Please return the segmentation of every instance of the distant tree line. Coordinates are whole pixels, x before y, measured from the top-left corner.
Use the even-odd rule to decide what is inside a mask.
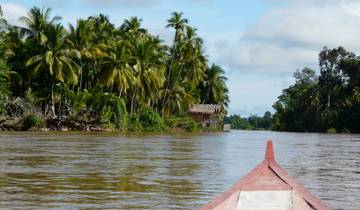
[[[261,117],[257,115],[252,115],[248,117],[242,117],[239,115],[229,115],[231,116],[225,118],[225,123],[227,123],[231,124],[231,129],[253,130],[269,130],[272,128],[273,118],[272,114],[268,111],[263,115],[265,116]]]
[[[48,118],[62,118],[67,117],[83,119],[87,112],[89,121],[96,121],[121,129],[126,129],[126,123],[139,123],[143,117],[136,115],[141,112],[152,113],[163,118],[182,115],[186,114],[188,107],[196,103],[220,104],[225,112],[229,100],[226,79],[223,69],[219,65],[210,64],[204,51],[203,40],[198,36],[196,28],[192,27],[182,13],[174,12],[169,19],[166,27],[174,30],[174,36],[171,44],[167,45],[158,37],[151,34],[141,25],[142,19],[134,17],[125,20],[121,25],[117,26],[109,20],[108,16],[101,14],[78,20],[75,24],[70,24],[66,27],[60,23],[61,16],[51,16],[51,10],[46,8],[42,9],[35,7],[29,10],[27,16],[20,18],[23,26],[10,25],[4,18],[0,7],[0,115],[23,115],[31,111]],[[35,110],[30,110],[25,104],[29,104]],[[152,118],[151,114],[143,119]]]
[[[360,56],[348,51],[342,47],[331,49],[325,47],[319,54],[319,69],[320,75],[317,75],[315,71],[309,68],[298,70],[294,73],[295,82],[296,83],[285,89],[273,106],[275,110],[273,125],[273,130],[284,131],[313,132],[351,132],[360,133]]]

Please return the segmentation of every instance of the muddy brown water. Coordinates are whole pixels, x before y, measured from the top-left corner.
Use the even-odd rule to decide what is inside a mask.
[[[277,161],[295,178],[334,209],[360,210],[360,135],[341,135],[289,133],[258,131],[233,131],[228,133],[188,135],[163,135],[155,134],[137,135],[62,133],[0,133],[0,209],[7,209],[165,209],[195,209],[211,200],[214,196],[228,188],[263,160],[266,139],[273,139]]]

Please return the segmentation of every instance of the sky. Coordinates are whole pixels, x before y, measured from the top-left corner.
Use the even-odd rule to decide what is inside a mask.
[[[0,4],[4,11],[5,18],[12,24],[19,24],[18,18],[25,15],[28,9],[34,6],[52,8],[52,14],[62,16],[64,24],[75,23],[78,18],[84,18],[101,13],[108,15],[113,23],[119,26],[125,18],[136,16],[143,19],[143,26],[148,29],[152,34],[157,35],[166,43],[170,43],[174,34],[173,30],[165,28],[167,20],[173,11],[183,12],[190,25],[198,28],[198,33],[204,40],[206,52],[210,63],[215,63],[221,66],[226,72],[230,94],[229,113],[247,116],[254,114],[263,115],[265,111],[272,111],[272,105],[285,88],[293,83],[293,73],[298,69],[308,67],[318,70],[318,53],[325,46],[332,48],[343,46],[350,51],[358,52],[360,48],[360,0],[354,0],[60,0],[0,0]]]

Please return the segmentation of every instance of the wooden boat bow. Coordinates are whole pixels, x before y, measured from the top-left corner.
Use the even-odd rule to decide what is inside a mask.
[[[199,210],[332,210],[327,206],[323,202],[295,180],[276,162],[275,157],[273,144],[271,140],[268,140],[267,146],[264,160],[242,179],[236,183],[228,190],[222,193],[209,203],[200,208]]]

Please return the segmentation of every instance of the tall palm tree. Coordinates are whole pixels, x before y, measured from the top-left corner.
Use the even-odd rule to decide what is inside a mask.
[[[185,27],[188,23],[188,20],[185,18],[183,18],[183,13],[181,12],[173,12],[171,18],[167,20],[168,23],[166,27],[168,28],[170,27],[175,29],[174,44],[175,46],[178,40],[179,42],[180,38],[180,35],[182,31],[183,31]]]
[[[160,44],[161,41],[157,38],[149,37],[144,37],[133,41],[132,46],[131,44],[132,55],[136,62],[133,66],[134,73],[137,79],[137,87],[134,89],[133,94],[131,101],[131,111],[133,113],[135,104],[134,104],[137,94],[140,98],[146,105],[156,105],[159,95],[158,93],[164,82],[164,72],[165,68],[164,53]]]
[[[202,99],[202,103],[213,104],[219,104],[224,106],[222,107],[227,107],[229,100],[228,93],[228,89],[226,85],[227,78],[224,76],[225,72],[221,69],[221,67],[214,64],[209,68],[208,67],[205,73],[205,79],[202,84],[201,86],[202,92],[201,96],[203,97]]]
[[[91,21],[85,20],[78,20],[76,26],[69,24],[69,33],[66,40],[68,44],[70,49],[73,49],[78,51],[80,58],[79,62],[80,64],[80,78],[78,91],[83,89],[83,80],[85,68],[85,63],[84,63],[86,59],[91,59],[93,56],[92,51],[94,47],[93,43],[91,41],[94,35],[93,30],[93,25]]]
[[[170,27],[175,29],[175,33],[173,41],[172,49],[170,51],[171,56],[170,61],[167,67],[166,78],[162,103],[161,107],[164,107],[168,100],[169,93],[170,95],[171,93],[171,86],[174,86],[173,81],[177,80],[175,79],[173,75],[174,70],[178,65],[174,64],[176,60],[178,57],[178,46],[180,43],[184,30],[188,23],[188,20],[185,18],[183,18],[183,13],[179,12],[173,12],[171,15],[170,19],[167,20],[168,24],[167,24],[166,28],[170,28]]]
[[[196,29],[189,26],[185,26],[184,30],[179,43],[178,50],[178,54],[177,59],[173,66],[172,71],[173,78],[168,78],[169,84],[164,92],[164,97],[162,103],[162,109],[164,109],[170,101],[174,90],[180,85],[187,86],[186,91],[190,92],[198,86],[199,82],[203,80],[205,71],[207,66],[207,62],[205,57],[203,56],[202,45],[203,42],[201,38],[198,37],[196,33]]]
[[[50,19],[51,9],[49,8],[44,9],[46,8],[41,9],[37,7],[32,7],[34,8],[31,8],[26,16],[20,18],[20,21],[24,23],[27,27],[23,28],[22,29],[22,33],[27,36],[28,39],[33,39],[38,43],[43,46],[48,39],[45,34],[46,27],[54,24],[61,20],[61,16],[55,16],[51,18]]]
[[[77,54],[72,50],[65,48],[65,31],[63,27],[59,24],[57,25],[49,25],[48,30],[46,34],[48,39],[44,47],[44,52],[34,56],[29,59],[26,63],[26,65],[30,70],[31,77],[39,77],[40,74],[43,73],[50,75],[51,89],[51,108],[53,117],[56,117],[55,111],[54,88],[54,84],[57,82],[67,82],[71,84],[77,84],[78,80],[78,65],[73,59]]]
[[[187,91],[185,82],[180,82],[175,85],[170,93],[169,92],[168,99],[168,103],[165,104],[165,106],[161,108],[161,112],[167,116],[168,116],[175,113],[179,113],[184,110],[183,109],[183,108],[187,108],[189,104],[193,104],[197,102],[196,101],[189,91]],[[160,90],[160,95],[164,94],[164,90]]]
[[[205,70],[207,66],[206,59],[203,55],[202,47],[203,41],[196,33],[197,29],[186,25],[186,30],[182,40],[182,44],[180,48],[180,51],[183,56],[185,68],[185,73],[184,77],[188,79],[195,86],[203,79]]]
[[[96,44],[103,43],[108,43],[108,41],[111,41],[112,36],[114,32],[114,26],[110,21],[108,16],[101,14],[100,14],[96,16],[89,17],[88,20],[93,23],[94,28],[94,35],[95,33],[94,40],[93,40]]]
[[[127,93],[127,90],[133,86],[136,82],[136,78],[134,75],[130,65],[129,64],[131,57],[129,45],[126,41],[122,40],[123,41],[118,41],[111,44],[106,51],[106,55],[102,58],[101,65],[105,76],[103,80],[106,86],[111,87],[115,85],[119,92],[119,97],[123,93]]]
[[[134,36],[137,37],[143,34],[146,34],[147,32],[147,30],[141,27],[142,19],[137,17],[130,17],[129,19],[125,19],[123,24],[121,25],[120,29],[124,31],[129,33]]]

